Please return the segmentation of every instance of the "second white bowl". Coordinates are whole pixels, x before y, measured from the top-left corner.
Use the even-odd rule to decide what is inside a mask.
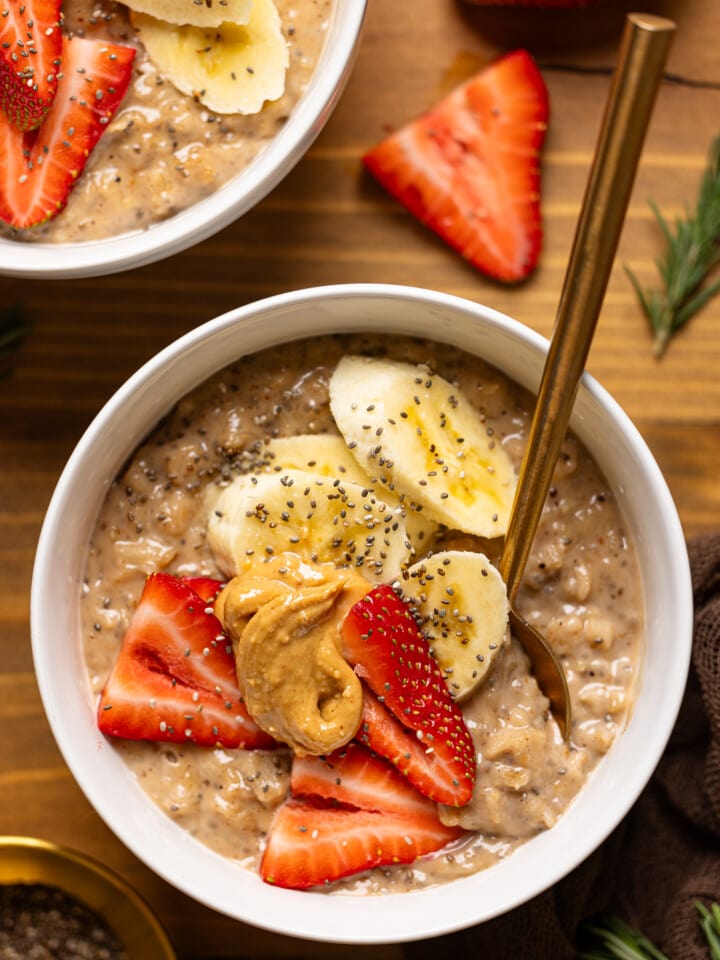
[[[109,274],[145,265],[170,256],[206,239],[236,220],[258,203],[291,171],[321,131],[335,107],[348,79],[359,44],[367,0],[335,0],[325,45],[308,87],[283,127],[269,144],[249,165],[207,198],[166,220],[152,225],[148,229],[96,242],[72,243],[26,243],[0,237],[0,275],[40,279],[84,277]]]

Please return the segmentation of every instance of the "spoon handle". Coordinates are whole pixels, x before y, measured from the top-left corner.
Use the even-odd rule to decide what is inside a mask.
[[[673,21],[653,15],[629,14],[627,20],[578,223],[556,317],[555,327],[540,385],[536,407],[521,468],[511,517],[499,566],[512,602],[524,571],[573,406],[578,385],[586,361],[613,262],[646,131],[675,26]]]

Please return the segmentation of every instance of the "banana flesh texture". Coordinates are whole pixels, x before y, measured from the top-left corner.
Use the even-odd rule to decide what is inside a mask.
[[[150,58],[158,69],[180,92],[200,100],[208,109],[220,114],[257,114],[266,102],[276,100],[283,95],[289,59],[288,45],[284,37],[279,14],[272,0],[253,0],[247,22],[238,23],[228,20],[211,27],[172,23],[143,13],[132,13],[133,25]]]
[[[264,445],[259,457],[266,463],[265,470],[277,472],[289,469],[299,469],[335,478],[352,480],[359,483],[369,483],[368,475],[360,467],[342,438],[337,434],[327,433],[323,434],[303,434],[293,436],[270,438]]]
[[[364,470],[353,456],[343,438],[336,434],[330,433],[272,438],[268,440],[261,456],[267,463],[266,470],[276,472],[292,469],[306,470],[328,477],[351,481],[364,487],[371,486],[375,493],[397,514],[402,516],[410,543],[415,554],[419,556],[424,554],[437,529],[437,525],[413,504],[409,503],[386,488]]]
[[[494,660],[507,642],[509,607],[505,585],[498,571],[482,553],[450,550],[436,553],[412,566],[396,585],[412,608],[438,662],[452,696],[458,701],[466,700],[479,686]]]
[[[505,534],[517,481],[512,462],[499,441],[484,428],[479,412],[447,381],[421,367],[407,363],[349,355],[339,362],[329,382],[330,406],[335,422],[358,463],[392,492],[421,507],[432,520],[449,528],[486,538],[494,538]]]
[[[351,567],[371,582],[389,582],[400,574],[410,555],[410,545],[402,516],[395,512],[368,487],[301,470],[286,470],[278,473],[252,474],[235,478],[214,501],[207,527],[208,543],[222,572],[228,576],[239,575],[257,564],[284,553],[294,554],[305,560]]]
[[[187,24],[200,27],[215,27],[227,22],[243,24],[249,21],[254,0],[125,0],[127,6],[132,10],[171,24],[183,25]]]

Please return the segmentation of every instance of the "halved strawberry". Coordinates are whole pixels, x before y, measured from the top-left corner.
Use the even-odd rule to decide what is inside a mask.
[[[62,37],[61,24],[61,0],[5,0],[0,16],[0,106],[12,124],[23,130],[34,130],[43,120],[56,94],[61,67]]]
[[[343,654],[382,703],[420,748],[411,751],[412,762],[406,767],[397,760],[398,734],[382,733],[382,741],[389,745],[382,749],[379,733],[372,748],[390,758],[404,773],[412,769],[420,769],[414,785],[433,800],[460,807],[470,801],[474,785],[476,769],[475,749],[460,708],[451,698],[439,667],[430,652],[429,647],[409,608],[390,586],[382,585],[372,590],[352,607],[343,624],[342,631]],[[373,710],[371,698],[367,698],[361,736],[366,736],[380,712]],[[407,752],[405,742],[400,739],[402,756]]]
[[[440,821],[434,804],[422,797],[382,759],[374,756],[358,744],[351,744],[326,758],[310,757],[294,759],[292,777],[293,796],[279,808],[272,822],[260,869],[263,880],[279,886],[302,889],[331,882],[373,867],[412,862],[419,857],[439,850],[465,834],[460,828],[444,826]],[[297,794],[308,794],[307,798],[299,800]]]
[[[275,745],[273,740],[253,722],[241,700],[230,643],[222,631],[222,627],[205,600],[180,578],[157,572],[148,577],[116,661],[101,695],[98,710],[98,726],[106,735],[131,739],[195,743],[200,745],[252,748],[268,748]]]
[[[528,53],[520,49],[503,57],[456,89],[424,115],[395,132],[364,155],[363,162],[384,187],[413,214],[482,271],[501,281],[517,281],[526,277],[536,266],[541,246],[540,178],[539,153],[544,140],[548,116],[548,94],[539,70]]]
[[[65,205],[70,191],[86,164],[88,157],[122,100],[130,80],[135,51],[134,47],[75,37],[63,40],[63,70],[52,106],[37,131],[23,133],[0,114],[0,219],[17,228],[26,228],[41,223],[57,214]]]

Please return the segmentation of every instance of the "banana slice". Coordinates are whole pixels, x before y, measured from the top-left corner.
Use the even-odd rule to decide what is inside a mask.
[[[394,492],[420,504],[435,521],[464,532],[488,538],[505,534],[516,483],[514,468],[504,448],[484,429],[479,412],[447,381],[418,365],[350,355],[340,361],[330,380],[330,407],[336,423],[358,462]]]
[[[411,566],[396,585],[412,607],[438,661],[451,694],[458,702],[466,699],[478,686],[485,676],[494,659],[504,646],[508,635],[508,621],[509,607],[505,585],[498,571],[483,554],[463,551],[443,551]]]
[[[126,5],[132,10],[172,24],[182,25],[187,24],[200,27],[215,27],[228,22],[243,24],[249,21],[254,0],[125,0]]]
[[[288,469],[298,469],[333,478],[346,479],[362,484],[368,484],[371,480],[354,458],[342,437],[336,434],[303,434],[294,436],[271,438],[265,443],[260,454],[261,458],[267,462],[266,470],[279,473]]]
[[[209,545],[221,570],[228,576],[239,575],[253,566],[281,553],[293,553],[304,559],[354,568],[371,582],[385,582],[397,577],[409,557],[410,547],[404,523],[371,489],[350,481],[343,481],[300,470],[287,470],[280,473],[256,474],[237,477],[216,499],[209,517],[207,532]]]
[[[133,14],[132,22],[148,54],[159,70],[178,90],[189,96],[195,96],[212,111],[222,114],[254,114],[261,110],[265,102],[278,99],[284,92],[286,71],[289,64],[288,47],[282,32],[279,14],[272,0],[253,0],[250,18],[244,25],[225,21],[216,27],[206,28],[168,23],[141,13]]]
[[[292,469],[306,470],[329,477],[352,481],[363,486],[371,486],[375,492],[395,513],[403,518],[409,540],[416,554],[421,555],[425,553],[437,529],[437,525],[413,504],[409,503],[386,488],[364,470],[353,456],[343,438],[335,434],[319,434],[273,438],[267,441],[261,456],[267,459],[266,470],[276,472]]]

